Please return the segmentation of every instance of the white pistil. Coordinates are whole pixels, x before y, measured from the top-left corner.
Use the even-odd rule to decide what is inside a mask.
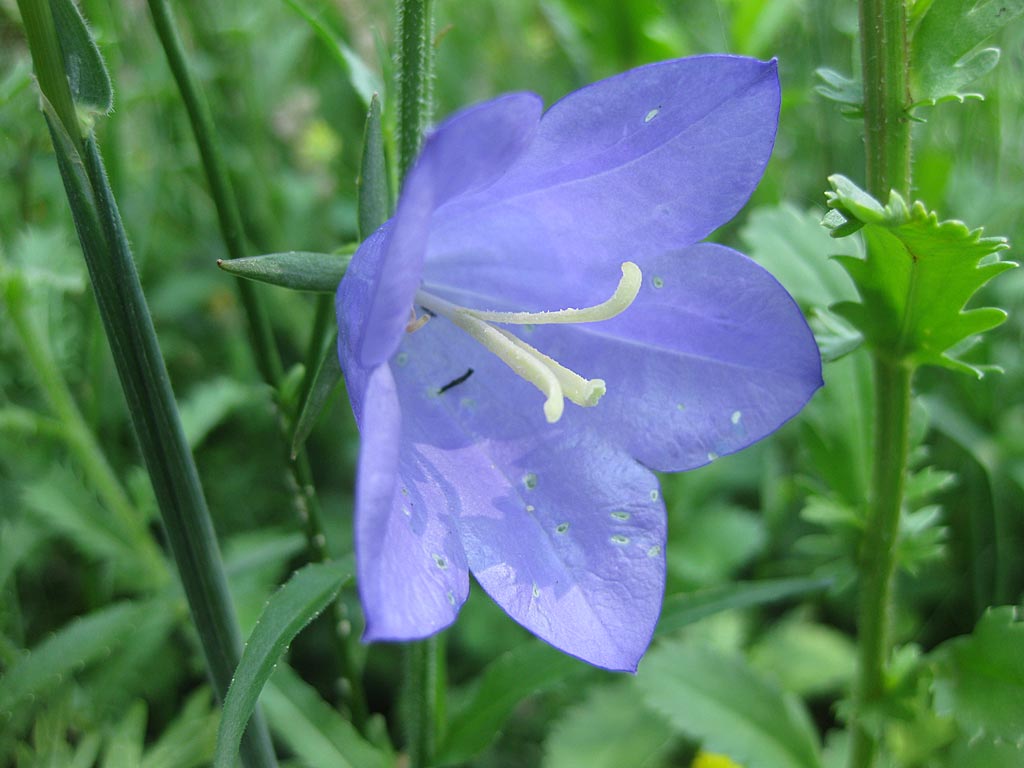
[[[544,414],[549,423],[558,422],[564,410],[564,397],[583,407],[595,406],[607,390],[603,379],[586,379],[549,357],[508,331],[495,327],[490,323],[525,324],[561,324],[599,321],[615,317],[631,305],[636,298],[642,284],[642,275],[638,266],[630,261],[621,265],[622,276],[613,295],[606,301],[591,307],[539,312],[496,312],[464,308],[421,290],[416,295],[416,304],[450,320],[495,354],[518,375],[536,386],[545,395]]]

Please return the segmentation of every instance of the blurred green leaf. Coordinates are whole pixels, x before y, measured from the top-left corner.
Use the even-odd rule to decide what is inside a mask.
[[[690,584],[702,586],[723,582],[763,549],[767,538],[763,519],[748,510],[727,505],[703,506],[688,511],[684,519],[684,525],[667,543],[667,563],[670,573]]]
[[[636,681],[648,706],[660,713],[680,732],[698,740],[704,749],[726,755],[747,768],[820,768],[821,762],[817,733],[803,704],[794,695],[783,692],[752,669],[742,657],[723,654],[707,648],[680,642],[665,642],[653,649],[642,662]]]
[[[124,768],[141,765],[144,746],[147,717],[147,709],[144,701],[136,701],[127,711],[110,736],[105,747],[101,768]]]
[[[351,576],[350,568],[334,563],[313,563],[295,572],[286,584],[271,597],[247,642],[240,661],[225,698],[218,737],[215,764],[219,768],[232,768],[243,733],[255,707],[261,691],[278,661],[296,635],[325,608]]]
[[[842,113],[848,117],[860,117],[863,113],[863,85],[859,79],[849,77],[829,68],[822,67],[814,71],[820,82],[814,89],[821,96],[840,105]]]
[[[394,758],[366,741],[344,717],[321,698],[316,689],[306,683],[286,665],[282,664],[267,683],[261,699],[273,732],[310,768],[379,768],[394,765]]]
[[[293,431],[291,447],[291,454],[293,458],[297,455],[330,398],[341,381],[342,375],[337,344],[337,334],[333,333],[330,341],[325,347],[307,395],[303,403]]]
[[[132,638],[133,631],[146,612],[158,609],[155,603],[135,603],[127,601],[113,604],[70,622],[13,664],[0,679],[0,720],[9,718],[14,708],[42,695],[85,666],[108,657]]]
[[[694,592],[672,595],[665,599],[655,635],[668,633],[722,611],[752,607],[823,591],[831,585],[831,581],[826,579],[780,579],[752,582],[737,582]]]
[[[852,679],[856,663],[856,646],[851,638],[837,629],[801,618],[788,618],[774,625],[750,649],[749,656],[752,667],[767,677],[774,677],[783,688],[801,696],[809,696],[844,690]]]
[[[646,707],[633,681],[628,679],[592,688],[582,702],[568,710],[553,726],[545,744],[544,768],[653,768],[668,765],[669,752],[679,741],[674,729],[659,715]]]
[[[966,734],[983,733],[990,737],[1018,742],[1024,738],[1024,625],[1018,607],[1004,606],[987,609],[970,636],[955,638],[942,644],[932,654],[937,664],[934,688],[936,710],[941,714],[951,714]]]
[[[188,445],[194,450],[203,443],[206,437],[236,410],[255,402],[270,402],[266,388],[243,383],[223,376],[197,384],[180,403],[179,410]]]
[[[154,745],[147,750],[140,768],[208,768],[213,758],[219,714],[211,705],[211,691],[204,687],[191,694],[179,709],[176,717],[164,731]]]
[[[101,54],[85,21],[73,0],[49,0],[59,40],[65,68],[75,104],[106,114],[113,110],[113,92],[109,74]]]
[[[833,309],[864,334],[866,341],[886,355],[918,365],[932,364],[981,375],[981,369],[957,357],[953,348],[970,337],[1002,324],[1007,314],[997,307],[964,310],[964,306],[987,281],[1016,265],[1012,262],[980,261],[1008,247],[1003,238],[982,238],[980,230],[970,230],[960,221],[940,221],[919,202],[910,207],[894,192],[885,207],[843,176],[832,176],[828,203],[848,220],[861,221],[867,249],[866,258],[843,256],[838,259],[856,283],[862,302],[842,302]]]
[[[497,735],[506,720],[521,701],[531,695],[552,688],[567,679],[589,669],[584,663],[538,641],[530,641],[499,657],[488,665],[476,682],[473,690],[461,707],[449,716],[447,727],[435,760],[440,766],[465,762],[487,747]]]
[[[962,89],[995,67],[1001,54],[997,48],[978,49],[981,44],[1009,22],[1024,13],[1024,0],[939,0],[928,4],[926,13],[914,30],[911,42],[912,60],[912,93],[915,103],[934,103],[950,99],[960,100],[977,94],[963,93]]]
[[[349,257],[344,255],[293,251],[260,255],[230,260],[218,260],[217,264],[224,271],[236,276],[298,291],[329,293],[334,294],[348,265]]]
[[[948,768],[1020,768],[1024,763],[1024,745],[1020,741],[1014,742],[992,738],[984,733],[969,737],[963,736],[954,743],[944,764]]]

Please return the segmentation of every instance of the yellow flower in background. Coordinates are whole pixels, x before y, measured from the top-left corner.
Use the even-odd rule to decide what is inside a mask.
[[[744,767],[724,755],[702,751],[698,753],[693,762],[691,768],[742,768]]]

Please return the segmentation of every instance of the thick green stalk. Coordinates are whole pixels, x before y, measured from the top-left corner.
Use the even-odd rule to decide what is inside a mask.
[[[892,646],[891,625],[897,542],[907,464],[912,367],[896,358],[897,350],[873,350],[875,401],[872,480],[865,534],[859,559],[860,585],[858,616],[858,667],[854,690],[854,705],[849,762],[850,768],[870,768],[876,764],[880,734],[868,724],[884,698],[886,673]],[[905,0],[860,0],[860,19],[867,182],[868,192],[884,203],[893,189],[909,201],[911,181],[911,133],[909,83],[909,56]]]
[[[217,141],[217,135],[208,105],[188,66],[181,40],[166,0],[148,0],[157,33],[186,108],[217,212],[221,232],[230,260],[246,256],[246,239],[237,201]],[[282,446],[286,470],[286,482],[292,495],[293,507],[303,526],[310,558],[317,563],[329,560],[320,507],[307,454],[303,448],[291,459],[290,438],[295,414],[280,410],[278,416],[283,439]],[[267,314],[253,284],[240,278],[237,283],[252,334],[257,363],[265,382],[278,392],[284,377],[282,364]],[[354,724],[362,731],[368,714],[361,680],[353,662],[350,644],[354,641],[348,633],[343,604],[334,601],[327,612],[334,636],[335,650]],[[307,370],[303,390],[307,389],[316,365],[333,305],[329,298],[319,302]]]
[[[240,655],[240,633],[228,590],[215,533],[193,460],[184,435],[165,366],[117,207],[110,190],[96,143],[91,135],[83,137],[73,115],[63,115],[50,106],[71,100],[67,77],[39,79],[57,158],[101,316],[143,458],[148,469],[169,544],[176,563],[216,693],[223,699]],[[62,58],[51,14],[39,11],[47,4],[38,0],[18,0],[22,16],[41,26],[28,40],[37,73],[52,70]],[[241,752],[245,766],[277,766],[265,723],[257,716],[246,731]]]
[[[399,179],[403,178],[417,157],[423,137],[432,117],[433,45],[433,0],[399,0],[398,17],[398,31],[399,51],[397,76],[398,104],[398,127]]]

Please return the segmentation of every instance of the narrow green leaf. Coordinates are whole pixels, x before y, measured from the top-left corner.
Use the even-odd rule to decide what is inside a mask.
[[[659,714],[647,709],[632,679],[624,679],[610,685],[594,687],[580,704],[571,709],[555,723],[545,744],[544,768],[621,768],[625,766],[641,766],[649,768],[671,765],[670,753],[680,740],[675,731]]]
[[[105,747],[101,768],[122,768],[126,766],[141,766],[144,746],[147,717],[146,702],[138,700],[128,710],[114,729]]]
[[[211,707],[211,691],[204,687],[191,694],[179,711],[174,721],[166,728],[157,741],[146,753],[141,764],[141,768],[208,768],[213,756],[217,731],[218,713]]]
[[[283,0],[283,2],[304,19],[317,36],[324,44],[345,73],[351,85],[365,106],[369,106],[373,97],[382,90],[382,82],[380,77],[364,62],[360,56],[347,45],[322,22],[317,17],[302,0]]]
[[[334,333],[330,342],[325,347],[307,396],[297,419],[292,438],[291,453],[293,458],[297,455],[324,408],[341,381],[342,373],[337,348],[337,334]]]
[[[316,689],[306,683],[286,665],[281,664],[266,685],[261,700],[273,731],[305,764],[325,768],[382,768],[395,765],[394,757],[366,741],[353,726],[321,698]]]
[[[819,768],[821,763],[816,732],[807,712],[798,698],[782,691],[752,670],[743,658],[680,642],[669,642],[660,645],[650,652],[642,663],[636,681],[648,705],[661,714],[682,733],[699,740],[705,749],[726,755],[746,768]]]
[[[584,663],[538,641],[530,641],[500,656],[485,669],[472,693],[451,717],[435,761],[440,765],[458,764],[469,760],[489,745],[518,704],[528,696],[550,689],[567,679],[590,669]]]
[[[753,607],[825,590],[832,584],[830,579],[779,579],[753,582],[738,582],[718,587],[714,587],[691,593],[677,594],[666,598],[656,630],[656,636],[674,631],[706,617],[722,611]]]
[[[385,222],[389,215],[390,201],[379,95],[374,94],[371,100],[364,130],[363,149],[358,185],[358,227],[360,240],[364,240]]]
[[[76,104],[106,114],[113,109],[113,92],[110,77],[101,54],[89,29],[76,4],[71,0],[49,0],[73,98]]]
[[[231,768],[243,734],[261,691],[277,663],[295,636],[326,607],[351,577],[349,568],[333,563],[315,563],[306,566],[295,573],[268,602],[247,643],[225,699],[218,736],[215,764],[218,768]]]
[[[197,385],[180,403],[180,414],[183,427],[189,447],[194,450],[204,441],[208,434],[216,428],[236,410],[246,405],[268,400],[265,387],[246,384],[228,377],[219,377]]]
[[[981,98],[978,94],[963,93],[962,89],[995,67],[999,59],[999,50],[995,48],[978,49],[982,43],[1006,24],[1024,13],[1024,0],[942,0],[930,3],[926,13],[915,30],[912,39],[912,95],[915,103],[933,103],[951,99],[963,100],[971,96]]]
[[[986,282],[1017,264],[988,258],[1008,247],[1004,238],[982,238],[980,229],[971,230],[960,221],[940,221],[919,202],[910,207],[895,192],[884,206],[843,176],[830,177],[834,191],[829,194],[829,206],[862,223],[867,258],[844,256],[837,259],[853,279],[863,302],[843,302],[832,308],[864,335],[866,342],[888,357],[917,365],[933,364],[982,375],[984,370],[959,359],[954,348],[973,337],[1002,323],[1007,314],[998,308],[963,309],[965,305]]]
[[[32,697],[36,697],[89,664],[109,656],[130,639],[135,628],[143,613],[153,609],[153,605],[128,602],[120,602],[74,620],[37,646],[8,669],[0,680],[0,721],[6,718],[14,709]]]
[[[347,267],[350,255],[292,251],[247,257],[230,260],[218,260],[217,265],[224,271],[239,277],[299,291],[327,293],[335,293]]]
[[[936,709],[941,714],[951,715],[967,734],[983,733],[991,737],[1017,742],[1024,740],[1024,623],[1019,607],[1004,606],[990,609],[981,617],[972,635],[947,641],[933,652],[937,665],[934,688]]]

